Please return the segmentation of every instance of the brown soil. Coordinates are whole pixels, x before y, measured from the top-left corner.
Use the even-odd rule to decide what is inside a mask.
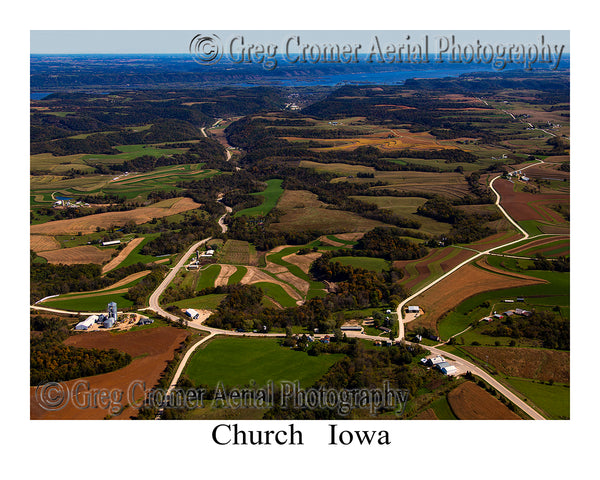
[[[566,351],[545,350],[529,348],[509,347],[487,347],[465,346],[465,350],[495,367],[500,373],[511,376],[546,381],[553,381],[563,383],[570,383],[570,353]]]
[[[413,420],[438,420],[438,418],[435,413],[433,409],[430,408],[425,410],[413,418]]]
[[[90,245],[81,246],[40,252],[40,256],[46,258],[49,263],[56,264],[63,264],[67,265],[92,263],[101,264],[109,260],[114,250],[101,250],[94,246]]]
[[[364,232],[352,232],[354,233],[349,233],[335,234],[336,238],[338,238],[342,240],[351,241],[356,241],[363,237],[364,236]]]
[[[222,264],[219,274],[215,282],[215,287],[227,285],[229,278],[237,271],[237,267],[233,265]]]
[[[120,404],[124,405],[128,403],[127,394],[131,384],[136,381],[143,382],[148,389],[156,385],[168,361],[172,360],[174,352],[189,333],[181,329],[170,327],[158,327],[132,332],[114,334],[107,332],[81,333],[68,338],[64,343],[72,346],[90,348],[108,349],[113,348],[130,354],[134,359],[128,366],[113,372],[84,378],[89,382],[89,388],[82,389],[84,393],[100,389],[116,390],[124,394]],[[90,408],[82,409],[69,402],[60,411],[45,411],[37,402],[35,396],[35,387],[30,387],[30,419],[102,419],[111,412],[106,408]],[[128,407],[119,415],[113,418],[127,419],[136,413],[136,408]],[[64,383],[67,388],[71,389],[75,383],[82,380],[72,380]],[[138,388],[135,393],[142,391]],[[84,396],[80,395],[81,402]]]
[[[285,190],[278,202],[277,208],[284,212],[278,223],[271,223],[270,228],[276,231],[319,231],[323,233],[330,234],[347,231],[350,224],[357,231],[366,232],[378,226],[384,226],[384,223],[364,218],[354,213],[328,208],[326,204],[318,200],[316,195],[310,192],[302,190]]]
[[[516,233],[509,235],[505,232],[500,232],[470,244],[468,246],[476,250],[483,251],[514,241],[522,237],[522,235]]]
[[[448,393],[448,401],[455,415],[462,420],[518,420],[520,417],[497,399],[473,382],[468,381],[463,383]]]
[[[102,274],[106,273],[111,270],[117,267],[144,239],[144,236],[139,238],[134,238],[121,250],[117,256],[112,259],[109,263],[103,266],[102,270]]]
[[[328,238],[326,237],[328,236],[320,236],[318,240],[322,243],[333,246],[338,247],[342,247],[345,245],[344,243],[335,241]]]
[[[44,251],[60,249],[61,245],[55,238],[51,236],[39,235],[30,235],[30,249],[37,253]]]
[[[288,285],[280,281],[278,281],[271,276],[256,267],[249,266],[246,275],[242,278],[241,283],[244,284],[252,284],[261,282],[265,282],[277,284],[281,286],[290,296],[296,300],[302,300],[301,296],[292,288]]]
[[[446,248],[432,250],[429,254],[419,260],[397,261],[393,262],[394,268],[405,268],[409,264],[414,264],[418,274],[416,277],[401,283],[409,290],[425,280],[431,276],[429,265],[445,257],[455,250],[455,247],[444,247]],[[443,261],[439,264],[443,271],[447,272],[470,257],[477,253],[467,250],[461,249],[455,256]]]
[[[410,327],[423,326],[437,332],[437,322],[442,316],[468,298],[482,292],[547,282],[536,278],[515,274],[499,274],[481,269],[469,264],[463,267],[450,276],[444,279],[414,299],[411,303],[421,307],[425,313],[410,323]]]
[[[53,221],[42,224],[30,226],[30,232],[33,234],[41,234],[58,235],[63,234],[72,235],[81,232],[85,234],[95,232],[98,226],[102,231],[112,226],[122,226],[129,222],[140,224],[147,222],[155,218],[160,218],[180,213],[200,207],[200,205],[188,198],[180,198],[175,201],[170,200],[145,207],[138,208],[133,210],[121,212],[110,212],[90,215],[73,219]]]
[[[503,179],[498,179],[494,185],[501,197],[501,205],[515,221],[534,220],[548,221],[554,223],[563,224],[567,222],[559,213],[548,207],[557,203],[569,203],[569,195],[565,194],[536,194],[521,192],[515,192],[513,189],[513,183]]]
[[[542,247],[547,244],[556,242],[560,240],[565,240],[561,244],[569,242],[569,237],[555,237],[543,238],[532,241],[520,246],[506,251],[505,254],[516,254],[535,247],[539,247],[546,251],[549,249],[551,250],[556,248],[560,245],[553,246],[546,248]],[[542,249],[536,249],[536,252],[542,252]]]
[[[293,254],[282,257],[283,260],[287,262],[295,265],[299,267],[303,272],[308,274],[309,270],[311,264],[323,254],[319,252],[312,252],[303,255],[299,255]]]

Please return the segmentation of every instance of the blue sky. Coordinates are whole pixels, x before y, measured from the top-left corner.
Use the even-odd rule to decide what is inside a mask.
[[[539,44],[543,34],[547,44],[565,45],[565,53],[570,51],[569,44],[569,31],[564,30],[498,31],[485,30],[481,31],[456,30],[450,31],[429,30],[413,31],[406,30],[390,31],[365,30],[347,31],[340,30],[328,31],[262,31],[256,30],[226,31],[142,30],[32,30],[30,34],[31,45],[29,53],[36,54],[118,53],[188,53],[189,42],[198,33],[208,34],[215,33],[225,42],[237,35],[243,35],[246,43],[271,43],[282,45],[291,35],[299,35],[303,43],[343,43],[370,45],[375,34],[381,42],[405,43],[408,34],[413,42],[421,42],[427,34],[432,52],[436,52],[437,37],[455,35],[457,43],[469,43],[475,45],[477,40],[494,45],[499,44]]]

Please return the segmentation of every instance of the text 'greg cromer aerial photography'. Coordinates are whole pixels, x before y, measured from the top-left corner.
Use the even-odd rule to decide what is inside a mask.
[[[327,420],[327,443],[390,444],[387,430],[348,431],[341,420],[533,420],[570,419],[570,52],[568,31],[199,31],[162,32],[160,53],[141,53],[128,48],[128,40],[153,33],[148,31],[80,32],[79,51],[61,50],[63,31],[31,31],[30,89],[30,419],[228,420],[210,432],[215,444],[301,444],[306,441],[294,420]],[[245,431],[237,420],[286,420],[278,432]],[[100,53],[87,47],[96,39],[122,44],[123,53]]]

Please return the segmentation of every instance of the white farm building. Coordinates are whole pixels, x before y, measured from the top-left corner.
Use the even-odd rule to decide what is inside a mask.
[[[197,319],[199,318],[199,314],[196,310],[192,309],[186,309],[185,312],[186,315],[193,319]]]
[[[121,241],[119,240],[113,240],[111,241],[101,242],[101,246],[106,246],[117,245],[121,243]]]
[[[458,371],[456,366],[452,365],[448,365],[441,368],[440,367],[440,371],[446,375],[453,375],[457,374]]]
[[[407,312],[410,313],[419,313],[420,311],[420,307],[418,306],[408,306],[407,308]]]
[[[96,315],[91,315],[84,320],[78,323],[75,327],[76,330],[86,330],[94,324],[99,317]]]

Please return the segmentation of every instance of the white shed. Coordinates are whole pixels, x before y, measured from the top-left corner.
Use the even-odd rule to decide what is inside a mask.
[[[427,359],[427,363],[429,366],[433,366],[446,361],[443,356],[439,355],[438,355]]]
[[[419,313],[420,311],[420,307],[418,306],[408,306],[407,308],[407,312],[410,313]]]
[[[441,368],[441,372],[445,374],[446,375],[454,375],[458,373],[457,367],[453,365],[448,365],[450,366],[445,366]]]
[[[185,314],[189,316],[190,318],[195,319],[199,318],[199,314],[196,310],[192,309],[186,309]]]
[[[84,320],[78,323],[75,327],[76,330],[86,330],[95,323],[99,316],[95,315],[91,315]]]

